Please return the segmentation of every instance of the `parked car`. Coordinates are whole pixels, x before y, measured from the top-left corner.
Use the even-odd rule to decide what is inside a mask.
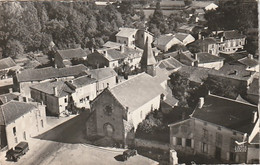
[[[124,160],[127,160],[129,157],[134,156],[137,154],[137,151],[133,149],[129,149],[123,152],[123,156]]]
[[[29,150],[29,146],[27,142],[21,142],[17,145],[16,145],[14,149],[12,148],[6,152],[6,157],[9,161],[10,160],[17,162],[19,158],[23,155],[25,155],[28,150]]]

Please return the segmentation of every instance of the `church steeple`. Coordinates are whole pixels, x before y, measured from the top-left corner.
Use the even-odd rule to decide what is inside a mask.
[[[142,57],[140,62],[142,71],[144,71],[149,74],[149,75],[154,76],[156,75],[155,68],[156,61],[154,56],[153,53],[152,49],[151,44],[149,41],[149,39],[147,36],[146,42],[143,53]]]

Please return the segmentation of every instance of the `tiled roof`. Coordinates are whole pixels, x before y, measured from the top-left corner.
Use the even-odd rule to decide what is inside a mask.
[[[231,31],[225,31],[222,33],[219,34],[223,36],[224,36],[224,37],[226,40],[235,39],[245,38],[245,35],[240,34],[238,31],[234,30],[229,30]]]
[[[11,123],[22,116],[26,114],[35,108],[36,108],[35,105],[28,103],[15,101],[11,101],[9,102],[4,104],[0,106],[0,125],[6,125]]]
[[[119,84],[111,89],[110,90],[111,92],[115,97],[124,107],[128,107],[128,111],[131,112],[137,109],[150,101],[164,92],[163,88],[157,83],[153,81],[153,77],[145,73],[142,73],[124,82]]]
[[[12,58],[9,57],[7,58],[0,59],[0,70],[5,69],[6,69],[16,66],[16,64]]]
[[[205,97],[204,104],[202,108],[197,107],[192,115],[192,117],[218,125],[230,129],[245,133],[251,133],[255,124],[256,123],[252,123],[252,120],[253,112],[257,112],[257,106],[252,106],[254,105],[247,104],[233,100],[218,96],[213,95],[209,95]]]
[[[138,29],[128,28],[119,28],[119,32],[115,35],[121,37],[132,37],[132,35],[137,34],[135,33],[139,30]]]
[[[88,75],[84,75],[86,76],[83,76],[76,78],[72,80],[71,79],[71,84],[72,84],[76,87],[80,87],[90,84],[97,82],[95,81],[97,80],[92,78]]]
[[[112,48],[118,48],[124,44],[116,43],[118,42],[107,41],[103,46],[103,47]]]
[[[87,57],[87,55],[85,51],[81,48],[77,48],[75,49],[71,49],[61,50],[57,50],[57,51],[63,59],[66,59],[79,58]]]
[[[255,78],[250,85],[248,91],[247,89],[247,94],[259,95],[259,79],[257,79]]]
[[[186,66],[184,66],[177,71],[181,74],[183,74],[188,75],[188,79],[193,82],[199,83],[203,83],[203,79],[204,81],[208,76],[209,71],[213,69],[204,68],[200,67]]]
[[[192,2],[191,6],[200,8],[204,8],[211,4],[212,3],[214,3],[214,1],[192,1]]]
[[[6,93],[8,94],[4,94],[0,95],[0,104],[3,104],[8,102],[12,100],[17,100],[20,94],[18,93]]]
[[[201,52],[203,53],[197,53],[197,57],[199,61],[199,63],[207,63],[219,61],[224,61],[224,58],[213,55],[210,54],[206,52]]]
[[[17,76],[18,82],[38,81],[54,78],[66,77],[73,76],[77,75],[83,71],[87,69],[86,68],[84,65],[80,64],[74,66],[62,68],[56,68],[50,67],[38,69],[28,69],[24,70],[19,73],[17,73]]]
[[[173,57],[169,57],[169,58],[161,60],[157,65],[158,66],[161,68],[163,68],[169,70],[176,69],[181,67],[184,66],[184,65],[174,58]]]
[[[124,45],[124,50],[122,53],[119,49],[115,48],[104,48],[96,50],[100,53],[102,53],[105,58],[109,61],[113,61],[128,58],[126,57],[133,58],[137,58],[141,57],[142,50],[136,48],[136,49],[125,46]]]
[[[182,42],[191,34],[183,33],[176,33],[174,36],[179,40]]]
[[[249,53],[245,51],[240,51],[242,52],[237,52],[230,54],[220,53],[220,56],[225,58],[225,62],[230,63],[238,61],[238,60],[246,57],[250,54]]]
[[[193,25],[182,25],[182,26],[177,29],[181,29],[189,31],[192,31],[193,30],[195,26]]]
[[[160,6],[163,7],[172,7],[185,6],[185,5],[184,1],[170,1],[164,0],[160,2]]]
[[[50,95],[54,95],[54,87],[58,88],[57,89],[57,97],[61,97],[66,96],[74,91],[64,82],[62,81],[55,81],[53,82],[47,82],[36,84],[32,86],[31,87],[31,88],[42,92]]]
[[[116,76],[117,76],[117,73],[111,68],[107,67],[105,68],[101,68],[87,71],[86,70],[87,74],[91,75],[91,78],[93,78],[97,80],[97,81],[101,81],[101,80]]]
[[[154,44],[159,45],[167,45],[170,41],[174,39],[176,40],[178,39],[174,37],[176,36],[170,35],[160,35],[159,37],[155,39]],[[181,42],[180,40],[179,42]]]
[[[177,55],[178,57],[179,52],[178,51],[172,52],[171,52],[163,54],[165,58],[166,56],[168,58],[169,57],[173,57],[174,59]]]
[[[250,67],[254,67],[258,65],[259,65],[257,60],[252,58],[252,59],[248,57],[244,57],[246,58],[239,59],[238,61],[246,66]]]
[[[256,72],[248,71],[247,71],[245,66],[241,65],[236,65],[224,64],[224,66],[218,70],[213,70],[209,73],[212,75],[221,76],[235,79],[242,80],[247,80],[251,78],[255,75]]]

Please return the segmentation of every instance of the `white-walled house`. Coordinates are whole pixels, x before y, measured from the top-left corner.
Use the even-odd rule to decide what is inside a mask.
[[[213,158],[220,161],[219,163],[252,163],[247,159],[248,149],[244,150],[252,140],[256,136],[259,131],[259,116],[257,106],[214,95],[209,95],[204,98],[201,98],[190,119],[176,123],[170,124],[170,139],[171,147],[178,152],[179,151],[188,155],[194,155],[195,153],[209,158]]]
[[[35,136],[39,134],[46,126],[46,117],[45,106],[40,104],[22,102],[14,101],[10,101],[0,106],[0,148],[3,148],[7,146],[8,150],[9,149],[16,146],[19,142],[24,141],[28,141],[29,139],[30,138]]]
[[[92,78],[88,75],[85,75],[71,80],[66,82],[74,91],[71,95],[75,106],[78,108],[90,108],[90,101],[91,101],[96,97],[97,93],[97,80]]]

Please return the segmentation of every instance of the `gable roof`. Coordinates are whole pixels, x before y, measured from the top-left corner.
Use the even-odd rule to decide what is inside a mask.
[[[114,69],[107,67],[105,68],[101,68],[87,71],[85,72],[91,76],[91,78],[96,79],[98,81],[99,81],[110,78],[111,77],[117,76],[117,74],[114,70]]]
[[[8,93],[0,95],[0,104],[4,104],[12,100],[18,99],[18,98],[20,94],[15,92],[16,93]]]
[[[218,70],[213,70],[209,73],[210,75],[221,76],[235,79],[239,80],[243,80],[246,81],[251,78],[257,73],[255,72],[246,70],[246,67],[242,65],[235,65],[225,64]]]
[[[12,58],[8,57],[6,58],[0,59],[0,70],[5,69],[6,69],[16,66],[16,64]]]
[[[107,41],[103,46],[103,47],[112,48],[118,48],[123,45],[123,44],[115,42],[109,41]]]
[[[116,47],[112,48],[106,48],[98,49],[97,51],[102,54],[104,58],[105,58],[109,61],[113,61],[128,58],[126,57],[133,58],[137,58],[141,57],[142,50],[136,48],[136,49],[125,46],[123,46],[124,51],[123,52],[121,51],[117,48]]]
[[[199,52],[201,53],[197,53],[197,58],[199,61],[197,62],[202,63],[207,63],[219,61],[224,61],[224,58],[213,55],[206,52]]]
[[[259,93],[259,79],[256,78],[254,79],[253,80],[249,87],[247,91],[247,94],[250,94],[257,95],[258,97]]]
[[[240,34],[237,30],[229,30],[231,31],[226,31],[219,33],[219,35],[225,37],[223,38],[227,40],[236,39],[245,38],[245,35]]]
[[[0,106],[0,125],[6,125],[11,123],[22,116],[26,114],[35,108],[36,108],[36,106],[32,104],[23,102],[14,101],[10,101],[10,102],[4,104]]]
[[[207,78],[208,76],[209,71],[214,69],[212,69],[200,67],[186,66],[181,67],[178,71],[181,74],[183,74],[187,75],[189,80],[193,82],[199,83],[203,83],[203,80]]]
[[[240,63],[246,66],[250,67],[254,67],[258,65],[259,65],[257,60],[252,58],[246,57],[243,58],[238,60]]]
[[[156,62],[152,49],[150,42],[149,43],[148,38],[147,36],[146,42],[143,53],[142,57],[140,61],[141,65],[145,65],[145,66],[149,65],[153,65],[157,63]]]
[[[56,51],[59,53],[63,60],[65,59],[80,58],[87,57],[87,53],[81,48],[77,48],[73,49],[59,50]]]
[[[204,8],[213,3],[214,5],[214,1],[192,1],[191,6],[194,7],[200,8]]]
[[[176,33],[174,36],[179,40],[182,42],[190,35],[191,37],[191,35],[186,33],[182,33],[178,32],[180,33]]]
[[[116,35],[116,36],[121,37],[128,37],[126,38],[131,37],[133,36],[131,35],[137,34],[135,33],[139,30],[138,29],[130,28],[119,28],[119,31]]]
[[[54,82],[47,82],[36,84],[30,87],[32,89],[34,89],[50,95],[54,95],[54,87],[58,88],[57,89],[57,97],[61,97],[66,96],[74,91],[63,81],[56,81]]]
[[[131,112],[137,109],[153,99],[163,93],[163,89],[160,85],[153,81],[153,77],[145,73],[142,73],[126,81],[119,84],[111,89],[109,89],[110,91],[115,97],[124,107],[128,107],[128,111]]]
[[[226,98],[214,95],[207,95],[204,100],[204,104],[201,108],[197,107],[192,115],[192,117],[218,125],[230,129],[245,133],[251,133],[254,127],[255,123],[250,122],[252,121],[253,112],[257,112],[257,106],[240,102]]]
[[[157,65],[159,67],[163,69],[165,69],[170,70],[179,68],[183,66],[184,66],[184,65],[174,58],[173,57],[169,57],[169,58],[164,59],[160,61],[159,62]]]
[[[38,69],[28,69],[24,70],[19,73],[16,74],[18,82],[38,81],[46,80],[47,79],[65,77],[73,76],[77,75],[83,71],[86,70],[86,66],[79,64],[80,65],[70,66],[72,67],[58,68],[49,67]]]
[[[175,37],[174,35],[160,35],[158,38],[157,37],[153,43],[157,45],[163,45],[163,46],[167,45],[170,41],[175,39],[176,40],[180,42],[182,41],[180,41],[176,38]]]
[[[95,83],[96,81],[97,80],[92,78],[88,75],[84,75],[86,76],[82,76],[74,79],[70,81],[71,84],[77,88],[78,87],[80,87]]]

